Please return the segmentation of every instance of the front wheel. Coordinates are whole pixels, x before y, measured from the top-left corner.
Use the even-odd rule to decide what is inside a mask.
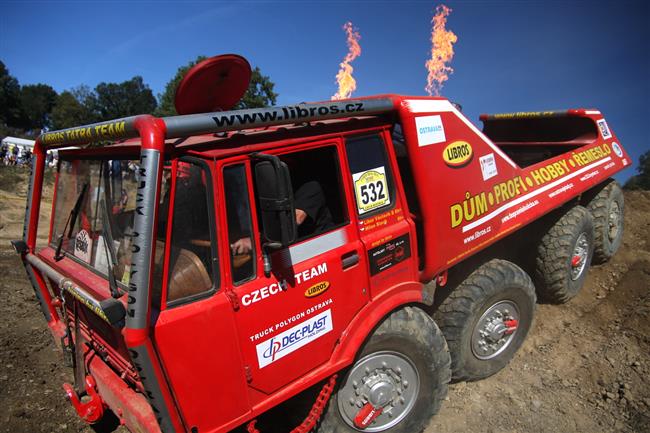
[[[333,394],[319,429],[322,433],[346,433],[362,431],[372,432],[413,433],[422,431],[429,420],[438,410],[447,393],[447,386],[450,379],[450,358],[444,337],[430,316],[418,308],[406,307],[392,313],[374,332],[362,350],[357,360],[339,384],[338,390]]]

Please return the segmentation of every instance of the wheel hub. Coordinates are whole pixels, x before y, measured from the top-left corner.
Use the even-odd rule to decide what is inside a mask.
[[[375,407],[382,407],[388,404],[392,400],[395,388],[392,378],[384,374],[379,374],[380,377],[374,385],[371,385],[368,394],[368,401]]]
[[[513,339],[518,327],[519,319],[519,311],[515,303],[511,301],[500,301],[485,310],[485,311],[478,321],[472,334],[472,351],[477,358],[485,360],[493,358],[497,356],[507,348]]]
[[[571,279],[574,281],[580,278],[585,268],[586,268],[589,251],[589,244],[586,233],[581,233],[576,242],[571,260]]]
[[[608,223],[608,235],[610,242],[615,240],[618,235],[620,229],[621,215],[620,207],[616,201],[612,201],[609,212]]]
[[[416,401],[419,391],[420,379],[414,364],[403,354],[395,352],[383,351],[368,355],[357,362],[352,369],[344,386],[338,390],[338,407],[343,420],[351,427],[359,431],[377,432],[386,430],[400,422],[410,412]],[[362,429],[355,425],[355,420],[362,411],[366,411],[368,404],[378,410],[380,414],[375,416],[367,427]]]
[[[491,343],[496,343],[504,336],[507,329],[504,322],[505,322],[500,316],[498,319],[492,322],[487,324],[485,327],[484,335],[486,340]]]

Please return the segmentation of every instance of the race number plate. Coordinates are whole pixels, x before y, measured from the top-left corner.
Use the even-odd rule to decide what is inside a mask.
[[[390,204],[390,198],[386,179],[385,168],[383,166],[358,173],[353,174],[354,183],[357,207],[359,214],[367,213],[384,206]]]

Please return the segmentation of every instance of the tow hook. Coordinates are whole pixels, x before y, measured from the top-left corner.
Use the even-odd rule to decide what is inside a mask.
[[[376,407],[368,402],[361,408],[357,414],[354,419],[354,423],[356,427],[360,429],[364,429],[368,427],[383,411],[383,407]]]
[[[82,402],[72,386],[67,383],[63,384],[63,387],[66,394],[66,398],[72,405],[76,411],[79,417],[83,419],[86,423],[92,424],[98,422],[102,417],[104,413],[105,404],[96,390],[96,382],[92,376],[85,376],[85,393],[89,400]]]
[[[571,264],[573,268],[578,267],[581,263],[581,259],[582,259],[580,255],[575,255],[572,257]]]
[[[514,320],[505,320],[504,323],[505,327],[506,325],[506,331],[505,329],[504,335],[509,335],[515,332],[518,326],[518,321],[513,319]]]

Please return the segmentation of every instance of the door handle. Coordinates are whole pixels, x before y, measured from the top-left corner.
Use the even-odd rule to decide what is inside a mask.
[[[359,256],[357,252],[358,251],[352,251],[342,256],[342,265],[343,269],[346,269],[357,264],[359,261]]]

